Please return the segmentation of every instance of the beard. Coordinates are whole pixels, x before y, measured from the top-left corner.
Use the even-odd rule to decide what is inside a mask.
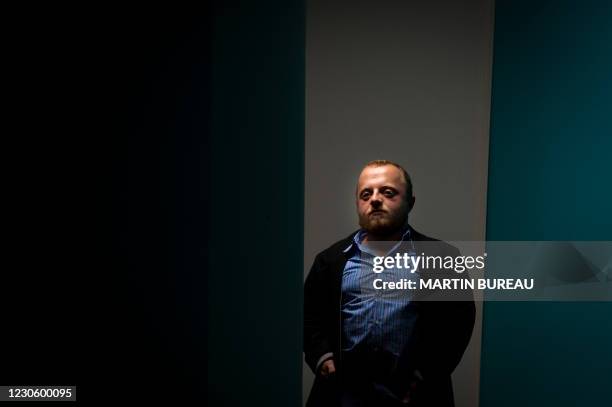
[[[392,235],[398,231],[406,225],[409,211],[408,209],[408,205],[402,205],[401,208],[393,212],[388,211],[374,215],[370,214],[363,214],[359,213],[359,225],[369,234],[383,237]]]

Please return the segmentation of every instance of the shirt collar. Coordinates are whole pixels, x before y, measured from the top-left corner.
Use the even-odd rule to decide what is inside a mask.
[[[360,246],[366,233],[365,229],[360,229],[353,237],[351,242],[342,252],[346,254],[350,252],[354,248],[361,250]],[[406,241],[411,240],[411,228],[408,224],[406,227],[406,231],[403,233],[401,241]]]

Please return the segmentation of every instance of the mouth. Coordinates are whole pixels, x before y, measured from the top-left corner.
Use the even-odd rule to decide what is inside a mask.
[[[369,213],[370,216],[375,215],[381,215],[387,212],[383,210],[374,210]]]

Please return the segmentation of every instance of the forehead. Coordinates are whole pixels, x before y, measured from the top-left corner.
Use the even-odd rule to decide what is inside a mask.
[[[404,188],[404,184],[403,175],[400,169],[392,165],[383,165],[385,166],[373,167],[367,167],[360,173],[358,184],[358,189],[360,190],[367,187],[379,187],[384,185],[393,186],[398,189]]]

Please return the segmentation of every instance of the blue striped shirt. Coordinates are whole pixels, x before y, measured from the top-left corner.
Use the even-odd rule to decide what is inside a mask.
[[[384,350],[398,357],[412,336],[417,315],[415,309],[409,298],[409,294],[403,290],[380,290],[374,289],[373,283],[376,278],[385,281],[399,281],[403,278],[414,279],[415,275],[411,273],[409,269],[386,268],[380,275],[373,272],[373,258],[377,255],[369,251],[367,246],[362,244],[365,233],[363,229],[354,236],[353,243],[344,251],[352,253],[344,269],[342,279],[342,299],[341,303],[342,325],[342,351],[349,351],[362,346],[376,350]],[[402,256],[406,246],[413,248],[409,227],[401,239],[409,245],[397,242],[385,256],[394,256],[398,249],[402,247]]]

